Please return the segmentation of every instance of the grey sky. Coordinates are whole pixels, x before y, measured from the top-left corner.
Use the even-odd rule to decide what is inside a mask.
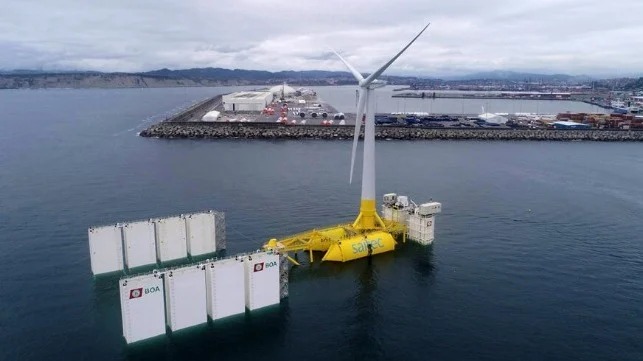
[[[113,71],[138,71],[162,68],[215,67],[272,70],[345,70],[340,62],[329,55],[325,44],[335,47],[362,72],[372,71],[396,52],[430,20],[432,25],[413,47],[395,63],[388,73],[437,76],[489,70],[510,70],[602,75],[642,75],[643,68],[643,0],[447,0],[384,1],[380,0],[269,1],[257,0],[116,0],[102,1],[76,0],[3,0],[0,15],[0,69],[67,69]]]

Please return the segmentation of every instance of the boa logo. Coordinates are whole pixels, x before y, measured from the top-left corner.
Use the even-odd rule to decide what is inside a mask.
[[[263,271],[264,267],[264,262],[260,262],[262,263],[258,263],[254,264],[254,272],[258,272]]]
[[[143,294],[143,288],[138,288],[130,290],[129,297],[129,299],[140,298]]]
[[[277,266],[277,262],[273,261],[269,262],[263,262],[254,264],[253,268],[254,272],[259,272],[264,270],[264,269],[272,267]]]
[[[129,295],[129,299],[133,299],[142,297],[145,293],[145,295],[153,293],[160,292],[161,291],[159,286],[153,286],[155,287],[145,288],[138,288],[130,290]]]
[[[145,289],[145,294],[155,293],[156,292],[160,292],[160,287],[158,286],[154,286],[156,287],[146,288]]]

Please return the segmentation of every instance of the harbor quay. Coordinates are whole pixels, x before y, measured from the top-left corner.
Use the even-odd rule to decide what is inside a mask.
[[[330,104],[318,98],[313,90],[303,88],[295,89],[283,84],[265,90],[245,91],[214,96],[201,101],[174,115],[140,132],[139,136],[157,138],[228,139],[325,139],[340,140],[353,138],[356,114],[340,112]],[[589,114],[581,113],[541,114],[521,113],[447,114],[411,113],[379,113],[374,115],[376,126],[376,139],[414,140],[431,139],[494,140],[540,140],[643,141],[643,117],[631,114]]]

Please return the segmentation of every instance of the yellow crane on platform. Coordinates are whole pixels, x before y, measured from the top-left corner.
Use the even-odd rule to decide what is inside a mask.
[[[326,252],[321,261],[333,261],[344,262],[394,250],[396,245],[396,237],[405,241],[406,224],[390,220],[384,220],[378,215],[376,207],[375,176],[375,129],[374,110],[371,105],[375,89],[385,86],[387,82],[376,79],[419,38],[429,25],[428,23],[405,47],[386,63],[366,78],[341,56],[337,52],[333,51],[351,72],[358,82],[359,88],[359,93],[353,145],[352,149],[350,175],[349,182],[352,183],[353,172],[362,119],[365,116],[362,180],[362,190],[359,214],[353,223],[326,227],[309,231],[279,239],[271,239],[262,247],[267,250],[273,250],[282,253],[305,251],[309,252],[311,263],[313,259],[313,251],[321,251]],[[289,257],[291,261],[298,265],[297,261]]]

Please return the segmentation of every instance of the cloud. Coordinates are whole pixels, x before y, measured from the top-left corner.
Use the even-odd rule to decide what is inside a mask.
[[[200,0],[180,1],[154,0],[90,2],[79,0],[5,0],[0,15],[0,69],[29,68],[60,70],[141,71],[161,68],[220,67],[272,70],[344,70],[341,63],[329,55],[326,45],[332,45],[362,72],[372,72],[401,48],[429,20],[433,23],[425,34],[391,68],[388,73],[436,76],[487,70],[535,70],[576,74],[642,74],[640,60],[643,56],[643,24],[639,20],[643,5],[640,0],[617,0],[609,2],[594,0],[489,0],[485,1],[453,0],[446,2],[410,0],[396,2],[380,0],[329,0],[321,2],[303,0],[295,2],[252,0]]]

